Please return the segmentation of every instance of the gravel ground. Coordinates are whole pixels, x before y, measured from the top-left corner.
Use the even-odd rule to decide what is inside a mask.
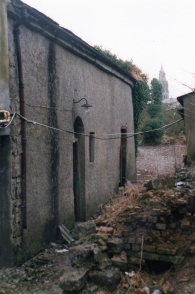
[[[150,146],[139,147],[138,151],[137,166],[137,175],[138,173],[137,179],[143,180],[147,180],[151,178],[172,175],[178,170],[184,166],[183,161],[183,157],[186,153],[186,145],[175,144],[175,145]]]

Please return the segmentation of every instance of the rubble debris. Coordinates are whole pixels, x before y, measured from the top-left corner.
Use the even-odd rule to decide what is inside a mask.
[[[174,188],[174,183],[181,182],[178,176],[174,181],[172,188],[162,186],[156,190],[148,190],[139,185],[127,186],[122,195],[117,199],[111,199],[101,210],[102,214],[92,221],[84,223],[78,223],[71,234],[79,239],[66,245],[62,244],[52,243],[50,248],[42,252],[36,257],[26,262],[18,273],[14,269],[12,279],[11,272],[5,280],[5,271],[0,277],[1,292],[6,293],[8,288],[14,287],[12,293],[48,293],[75,293],[86,294],[90,293],[119,294],[133,293],[138,294],[168,294],[175,293],[180,294],[189,293],[183,289],[190,289],[191,293],[195,293],[195,287],[193,283],[195,276],[195,195],[187,192],[193,190],[186,186],[178,191]],[[182,174],[182,184],[187,173],[186,169]],[[189,173],[187,179],[191,179]],[[67,240],[63,242],[68,244]]]
[[[63,253],[68,251],[68,250],[64,248],[62,249],[56,249],[56,252],[59,253]]]
[[[126,270],[127,268],[127,255],[125,251],[122,251],[120,255],[114,255],[111,259],[112,262],[114,266],[115,266],[122,270]]]
[[[77,234],[78,234],[79,238],[83,236],[84,236],[95,233],[96,231],[96,227],[94,223],[95,222],[89,221],[85,222],[80,222],[76,223],[74,230],[74,233]]]
[[[66,271],[66,273],[60,277],[60,286],[64,291],[69,292],[77,292],[81,290],[84,286],[86,282],[87,276],[87,270],[83,268],[79,268],[81,269],[71,269],[70,273]]]
[[[74,241],[74,240],[70,234],[69,230],[62,224],[63,225],[58,226],[58,228],[60,232],[63,239],[69,244]]]
[[[89,273],[89,276],[90,278],[95,284],[106,287],[109,291],[115,291],[121,279],[121,274],[119,270],[120,269],[114,268],[103,271],[93,271]]]

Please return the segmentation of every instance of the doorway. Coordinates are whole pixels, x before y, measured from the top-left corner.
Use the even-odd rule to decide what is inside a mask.
[[[124,186],[126,182],[126,162],[127,144],[127,128],[126,126],[122,126],[121,129],[121,134],[120,151],[120,182],[119,186]]]
[[[86,219],[86,210],[85,189],[85,136],[83,136],[84,132],[84,126],[81,118],[77,117],[75,120],[74,125],[75,139],[73,145],[73,180],[74,202],[74,207],[75,221],[85,221]]]

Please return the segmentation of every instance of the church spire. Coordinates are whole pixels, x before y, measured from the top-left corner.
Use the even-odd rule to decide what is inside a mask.
[[[160,72],[164,73],[164,70],[162,65],[161,63],[161,67]]]
[[[161,83],[163,90],[163,100],[165,99],[169,99],[169,96],[168,83],[166,79],[164,70],[162,64],[161,65],[161,66],[159,74],[159,82]]]

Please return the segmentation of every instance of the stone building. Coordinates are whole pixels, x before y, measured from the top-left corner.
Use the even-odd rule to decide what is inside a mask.
[[[192,164],[195,160],[195,92],[190,92],[190,93],[177,97],[178,102],[184,107],[182,109],[178,111],[184,119],[185,129],[186,140],[187,150],[187,162],[188,164]]]
[[[71,229],[76,221],[82,221],[88,219],[98,208],[100,204],[105,203],[110,195],[117,194],[119,185],[123,185],[126,179],[135,180],[135,164],[134,137],[127,135],[134,132],[132,97],[132,89],[135,78],[103,56],[99,52],[68,30],[61,27],[55,22],[43,14],[20,1],[0,0],[0,103],[3,117],[11,113],[11,124],[6,128],[7,123],[1,122],[0,147],[1,151],[0,170],[1,174],[0,181],[0,267],[10,266],[12,262],[12,251],[14,246],[14,256],[15,262],[19,262],[31,256],[55,239],[55,228],[62,224]]]
[[[163,100],[168,99],[169,99],[169,94],[168,83],[166,79],[165,73],[162,64],[161,67],[159,74],[159,81],[161,84],[163,88]]]

